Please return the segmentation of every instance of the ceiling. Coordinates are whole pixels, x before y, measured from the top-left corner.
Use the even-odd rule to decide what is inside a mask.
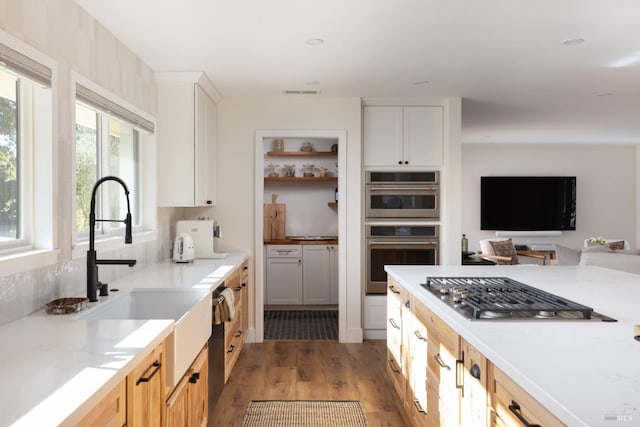
[[[463,143],[503,142],[508,143],[595,143],[640,144],[640,2],[636,0],[389,0],[108,0],[75,0],[156,71],[205,71],[223,97],[280,95],[286,90],[319,90],[320,95],[289,95],[302,96],[383,98],[424,98],[450,96],[463,98]],[[322,44],[308,44],[309,39],[322,39]],[[561,43],[573,39],[583,39],[584,43]]]

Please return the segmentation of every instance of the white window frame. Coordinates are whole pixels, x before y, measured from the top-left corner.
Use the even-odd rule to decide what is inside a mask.
[[[57,206],[56,175],[57,165],[54,161],[53,144],[54,137],[57,133],[57,110],[54,106],[54,101],[57,97],[57,64],[54,60],[3,30],[0,30],[0,43],[28,59],[25,70],[28,70],[29,62],[35,61],[41,70],[48,69],[50,73],[49,89],[44,96],[21,101],[20,108],[25,108],[28,103],[42,114],[50,117],[50,121],[43,125],[42,121],[30,122],[28,132],[37,132],[38,136],[29,149],[31,153],[24,153],[24,147],[20,161],[24,161],[24,154],[29,154],[29,162],[22,165],[25,173],[29,173],[32,180],[31,192],[27,195],[20,194],[22,205],[21,211],[22,221],[29,221],[30,227],[22,245],[0,250],[0,275],[5,276],[54,265],[59,261],[57,222]],[[23,73],[16,69],[15,73],[30,80],[37,80],[29,78],[28,71]],[[24,132],[26,126],[21,126],[21,131]]]
[[[146,132],[132,123],[138,131],[139,157],[138,179],[140,196],[138,201],[140,225],[133,229],[133,244],[148,242],[156,239],[157,206],[156,187],[156,162],[155,133]],[[75,213],[76,209],[76,195],[75,154],[76,124],[75,110],[76,102],[80,102],[87,105],[77,99],[76,86],[80,85],[88,89],[111,103],[114,109],[119,108],[137,115],[155,130],[156,123],[155,118],[140,109],[75,72],[71,72],[71,99],[73,103],[72,114],[72,134],[73,146],[72,166],[74,170],[72,177],[71,217],[72,243],[72,259],[85,257],[88,246],[88,233],[77,233]],[[123,231],[118,233],[96,234],[95,239],[96,249],[103,250],[110,250],[124,247]],[[122,118],[101,110],[102,114],[122,120]],[[94,105],[88,105],[93,109],[97,109]]]

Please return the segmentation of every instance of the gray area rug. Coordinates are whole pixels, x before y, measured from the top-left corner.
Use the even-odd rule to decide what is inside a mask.
[[[272,427],[283,426],[326,427],[367,427],[367,422],[359,401],[291,400],[266,400],[264,401],[251,401],[245,414],[242,427]]]
[[[338,311],[328,310],[317,311],[307,310],[288,310],[284,311],[264,311],[264,340],[329,340],[338,339]]]

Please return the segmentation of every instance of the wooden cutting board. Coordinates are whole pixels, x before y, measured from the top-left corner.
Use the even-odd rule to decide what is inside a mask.
[[[285,239],[285,217],[286,213],[285,204],[276,203],[278,195],[276,194],[272,194],[272,204],[264,204],[264,240],[281,240]]]

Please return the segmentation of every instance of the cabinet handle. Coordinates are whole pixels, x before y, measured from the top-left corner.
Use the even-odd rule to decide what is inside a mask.
[[[389,359],[388,362],[389,365],[392,371],[392,372],[396,373],[400,373],[400,369],[396,366],[395,362],[393,359]]]
[[[410,308],[411,306],[410,300],[407,300],[404,305],[405,305],[406,308]]]
[[[243,269],[243,270],[247,270],[248,268],[248,266],[244,266]]]
[[[391,325],[396,329],[400,329],[400,328],[396,323],[393,318],[389,318],[388,320]]]
[[[277,253],[282,254],[288,254],[294,251],[292,250],[276,250]]]
[[[227,353],[232,353],[234,351],[235,347],[234,345],[230,345],[229,350],[228,348]]]
[[[525,427],[540,427],[540,425],[538,424],[533,424],[529,423],[527,419],[522,415],[520,411],[521,409],[520,405],[516,402],[512,400],[511,405],[508,406],[509,409],[518,419]]]
[[[404,161],[405,166],[406,165],[410,163],[408,161]]]
[[[211,205],[214,203],[210,200],[207,200],[206,203],[207,205]]]
[[[448,370],[451,370],[451,367],[445,363],[439,353],[437,353],[434,357],[435,360],[441,368],[444,368]]]
[[[241,287],[245,287],[248,285],[246,283],[242,283],[241,286]]]
[[[189,382],[195,384],[200,378],[200,374],[201,373],[197,372],[191,375],[189,379]]]
[[[240,330],[238,330],[235,335],[236,338],[241,336],[242,335],[242,331]]]
[[[481,371],[478,365],[474,363],[470,369],[470,374],[472,377],[477,379],[480,380],[481,376]]]
[[[153,362],[153,363],[143,374],[136,382],[136,386],[140,384],[140,383],[149,382],[153,377],[159,370],[161,367],[161,363],[157,360]],[[146,377],[144,376],[151,368],[156,368]]]
[[[398,164],[401,165],[402,163],[402,161],[398,161]]]
[[[426,342],[427,340],[428,339],[423,336],[422,335],[419,330],[415,330],[414,333],[414,334],[419,340],[424,341]]]
[[[418,399],[414,399],[413,402],[415,407],[418,412],[422,414],[426,414],[427,412],[423,409],[421,404],[420,403]]]
[[[396,290],[393,285],[391,285],[387,288],[393,293],[396,294],[400,294],[401,292]]]

